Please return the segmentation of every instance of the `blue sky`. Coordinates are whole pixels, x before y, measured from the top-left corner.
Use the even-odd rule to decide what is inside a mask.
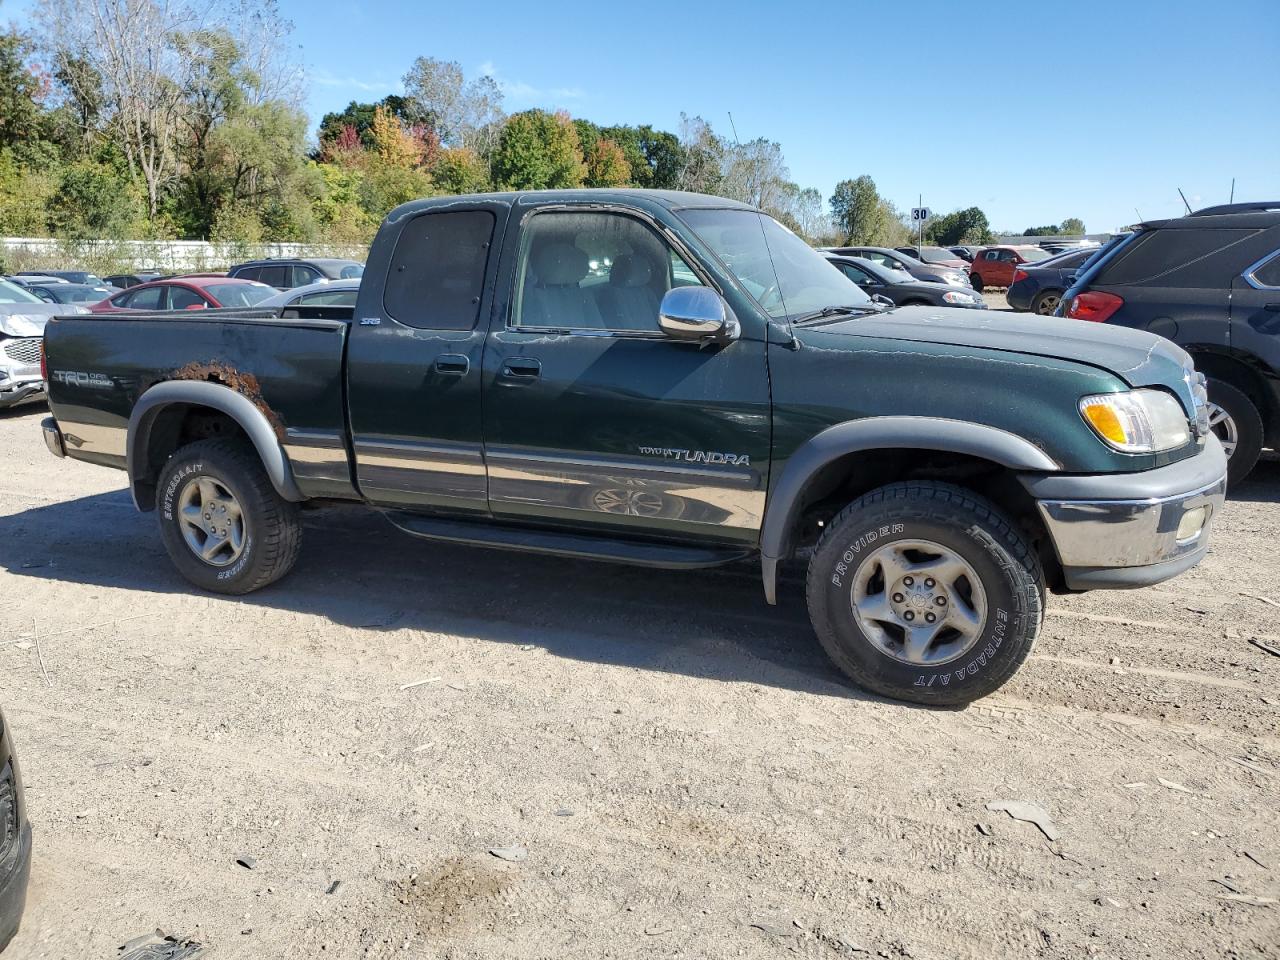
[[[1212,4],[1182,0],[1022,0],[1016,3],[857,3],[757,2],[539,3],[280,0],[282,13],[291,20],[311,79],[307,106],[314,120],[354,99],[371,100],[401,89],[400,77],[418,54],[459,62],[469,78],[489,71],[505,86],[507,110],[562,107],[598,123],[650,123],[676,132],[681,111],[702,116],[727,135],[730,111],[742,140],[763,136],[781,143],[795,181],[829,194],[838,180],[867,173],[899,208],[912,207],[919,193],[937,213],[978,204],[997,228],[1018,228],[1080,216],[1095,233],[1135,221],[1180,214],[1179,186],[1195,206],[1226,201],[1234,175],[1237,199],[1280,199],[1280,0],[1221,0]],[[10,0],[0,7],[0,18],[16,18],[33,0]]]

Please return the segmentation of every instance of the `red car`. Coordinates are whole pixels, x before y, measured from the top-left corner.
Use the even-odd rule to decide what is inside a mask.
[[[167,310],[190,310],[223,307],[250,307],[277,293],[274,288],[260,282],[222,277],[197,277],[193,276],[155,281],[136,285],[92,305],[89,309],[94,312],[114,312],[124,310],[162,311]]]
[[[1008,288],[1015,280],[1015,273],[1022,264],[1037,262],[1048,258],[1050,254],[1036,246],[993,246],[979,252],[969,266],[971,283],[975,291],[981,292],[987,286]]]

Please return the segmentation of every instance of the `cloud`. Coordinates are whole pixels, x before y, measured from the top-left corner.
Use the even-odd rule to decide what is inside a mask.
[[[555,87],[545,88],[504,77],[496,65],[490,60],[486,60],[477,67],[477,75],[491,77],[496,82],[506,98],[518,105],[530,105],[551,102],[558,104],[568,101],[577,101],[587,98],[587,93],[579,87]]]
[[[310,73],[310,80],[318,86],[356,90],[367,93],[386,93],[395,90],[399,85],[399,81],[377,80],[364,80],[353,77],[342,77],[336,76],[324,70],[319,70]]]

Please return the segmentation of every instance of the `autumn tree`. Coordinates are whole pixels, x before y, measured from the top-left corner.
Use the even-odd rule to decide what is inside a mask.
[[[613,140],[601,138],[592,143],[586,154],[586,185],[594,187],[610,187],[626,185],[630,177],[631,167],[621,147]]]
[[[581,151],[578,134],[566,112],[551,113],[535,109],[512,115],[505,124],[492,158],[493,175],[496,184],[503,189],[554,189],[581,186],[587,173]]]

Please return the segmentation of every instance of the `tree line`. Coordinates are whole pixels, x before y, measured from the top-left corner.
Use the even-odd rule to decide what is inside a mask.
[[[289,44],[290,27],[270,0],[38,0],[32,29],[0,32],[0,235],[95,239],[201,239],[240,244],[289,241],[340,244],[366,243],[388,210],[416,197],[494,190],[626,186],[700,191],[746,201],[766,210],[811,242],[901,245],[915,236],[867,175],[842,182],[825,204],[820,190],[794,183],[780,145],[763,137],[743,142],[720,135],[705,119],[683,115],[676,132],[645,125],[602,125],[558,111],[535,109],[506,113],[502,88],[491,76],[468,78],[457,63],[419,56],[403,77],[404,93],[325,114],[313,140],[302,104],[305,78]],[[976,206],[931,221],[925,239],[939,243],[982,242],[991,235],[986,217]]]

